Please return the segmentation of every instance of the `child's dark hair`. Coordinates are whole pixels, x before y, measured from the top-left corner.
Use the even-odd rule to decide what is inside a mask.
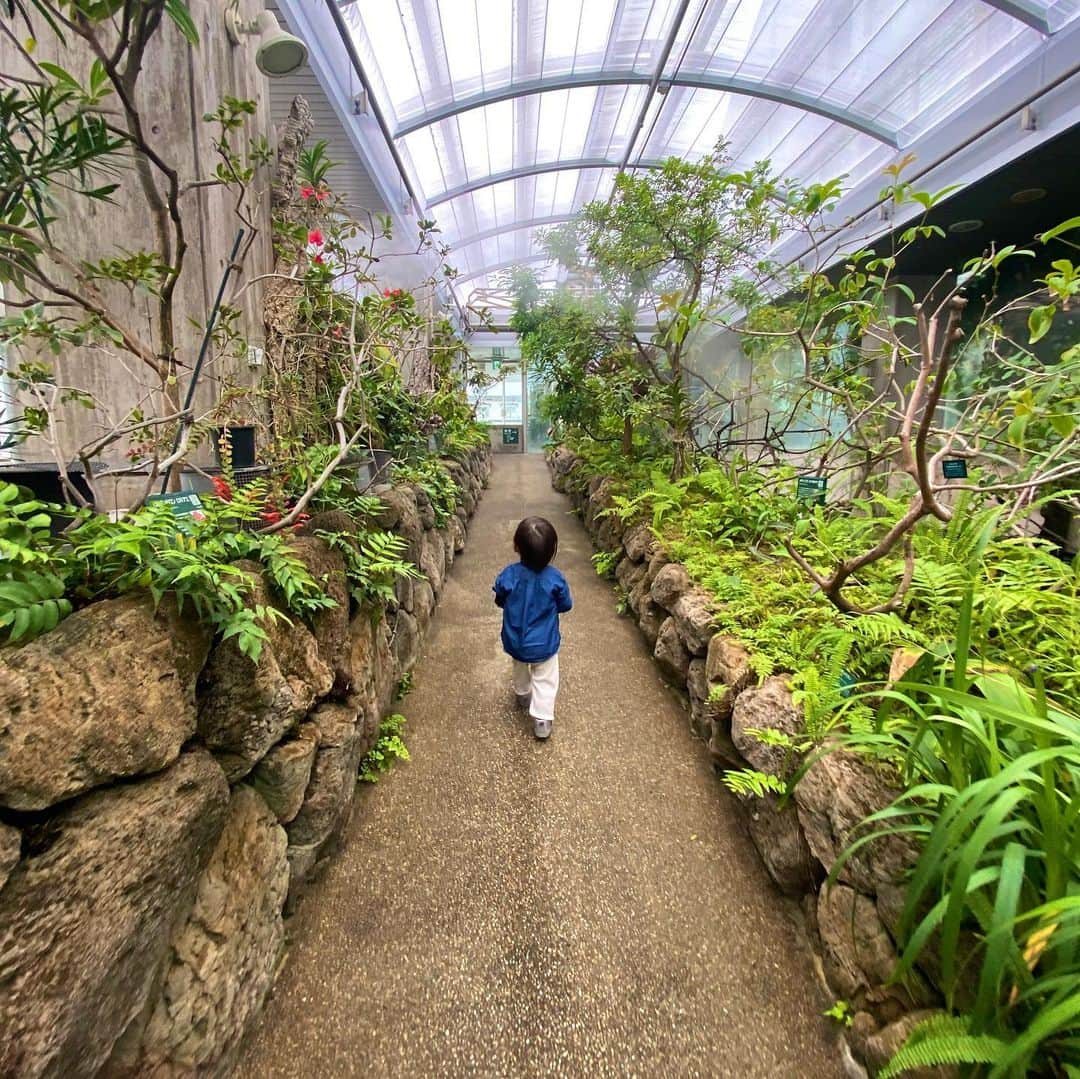
[[[535,572],[539,572],[545,568],[555,556],[558,546],[558,539],[556,531],[552,524],[545,518],[535,516],[526,518],[520,522],[514,534],[514,545],[524,565]]]

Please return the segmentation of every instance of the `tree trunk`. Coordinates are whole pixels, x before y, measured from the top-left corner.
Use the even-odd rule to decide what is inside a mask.
[[[632,459],[634,454],[633,439],[633,426],[630,417],[627,415],[623,417],[622,448],[623,456],[628,460]]]

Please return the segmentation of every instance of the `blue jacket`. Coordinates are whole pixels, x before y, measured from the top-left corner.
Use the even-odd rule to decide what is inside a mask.
[[[509,565],[498,576],[493,587],[496,605],[503,609],[502,643],[505,651],[515,659],[527,663],[539,663],[558,653],[561,642],[558,615],[572,609],[572,599],[569,587],[561,572],[549,565],[537,574],[520,562]]]

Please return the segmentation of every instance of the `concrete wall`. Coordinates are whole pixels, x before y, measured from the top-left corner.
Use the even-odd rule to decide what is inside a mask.
[[[248,135],[274,137],[269,118],[267,81],[254,64],[255,43],[251,38],[234,47],[228,42],[223,23],[224,6],[216,0],[188,0],[201,43],[192,48],[166,18],[148,51],[136,93],[148,136],[162,157],[179,170],[183,184],[212,177],[217,161],[212,145],[216,129],[202,119],[225,95],[257,101],[258,109],[249,120]],[[229,190],[196,186],[182,197],[182,212],[189,248],[177,291],[178,358],[185,372],[195,361],[203,323],[207,317],[239,223]],[[110,422],[122,418],[156,383],[155,375],[132,358],[99,348],[74,349],[59,358],[47,357],[61,381],[85,389],[104,404],[95,412],[76,406],[65,411],[60,437],[66,454],[99,435]],[[56,228],[59,247],[70,257],[98,259],[154,246],[154,231],[149,210],[134,169],[126,168],[119,177],[122,186],[110,204],[94,203],[67,193],[58,193],[63,212]],[[204,408],[216,400],[225,382],[248,386],[256,383],[259,372],[242,360],[213,355],[200,382],[197,406]],[[82,78],[90,64],[89,49],[75,39],[63,46],[43,24],[34,28],[38,36],[35,58],[54,62]],[[239,280],[240,285],[271,268],[268,192],[256,212],[258,235]],[[238,325],[254,344],[262,344],[261,292],[257,285],[241,293],[236,302],[242,313]],[[112,297],[127,321],[148,336],[148,298],[118,293]],[[25,64],[7,39],[0,37],[0,73],[26,74]],[[47,447],[36,439],[14,451],[23,461],[49,460]],[[251,19],[262,8],[259,0],[240,0],[241,15]],[[121,460],[125,446],[119,444],[106,460]],[[255,180],[257,186],[268,189],[266,169]],[[14,354],[9,363],[27,357]]]

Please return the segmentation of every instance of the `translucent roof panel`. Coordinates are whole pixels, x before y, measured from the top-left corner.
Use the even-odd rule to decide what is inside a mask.
[[[723,139],[738,166],[768,157],[776,169],[804,183],[844,174],[850,188],[869,180],[898,155],[966,115],[979,115],[980,104],[1013,72],[1031,72],[1031,87],[1040,86],[1040,63],[1056,36],[1080,19],[1079,0],[339,0],[350,36],[412,186],[427,213],[439,220],[464,279],[486,281],[485,273],[534,240],[537,226],[566,219],[592,198],[606,197],[619,169],[652,166],[672,154],[695,159]]]

